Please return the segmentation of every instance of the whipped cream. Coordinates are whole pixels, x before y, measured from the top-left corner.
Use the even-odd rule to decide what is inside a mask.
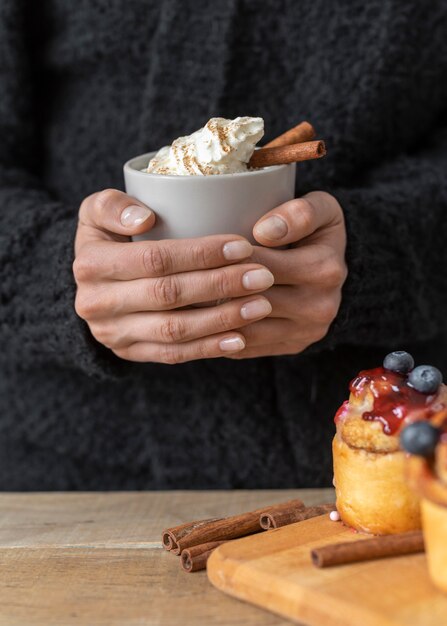
[[[233,120],[217,117],[209,120],[204,127],[188,136],[179,137],[170,146],[162,147],[150,161],[145,172],[152,173],[188,176],[193,175],[212,175],[238,173],[247,171],[247,166],[256,144],[264,136],[264,120],[259,117],[238,117]]]

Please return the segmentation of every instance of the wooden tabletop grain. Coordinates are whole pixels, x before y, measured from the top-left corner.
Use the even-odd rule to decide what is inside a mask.
[[[211,586],[204,571],[188,574],[181,570],[178,558],[161,549],[161,529],[194,519],[231,515],[299,497],[309,504],[331,501],[333,490],[323,490],[159,492],[0,494],[0,626],[159,626],[283,626],[289,622],[272,614],[224,595]]]

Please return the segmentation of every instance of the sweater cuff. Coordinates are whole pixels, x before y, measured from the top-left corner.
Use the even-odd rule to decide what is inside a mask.
[[[9,360],[10,366],[15,364],[26,370],[28,364],[35,366],[70,367],[98,379],[119,378],[126,374],[130,364],[116,356],[93,338],[86,323],[77,316],[74,306],[76,287],[72,271],[76,222],[71,216],[63,215],[56,216],[53,212],[50,223],[44,219],[39,224],[33,223],[28,224],[28,235],[23,231],[19,234],[20,244],[13,238],[6,255],[13,270],[5,274],[6,280],[2,289],[6,301],[0,316],[2,334],[8,347],[7,354],[16,356]],[[41,216],[45,215],[45,208],[51,213],[49,208],[43,206]]]
[[[331,190],[344,211],[347,237],[346,259],[348,276],[342,290],[342,299],[339,311],[326,337],[318,344],[318,348],[332,348],[339,344],[397,346],[414,338],[415,328],[418,328],[418,340],[426,340],[434,335],[433,321],[427,311],[422,308],[424,283],[421,273],[420,258],[412,253],[410,243],[413,239],[411,221],[405,218],[406,214],[405,198],[399,197],[388,189],[378,185],[373,188],[345,189]],[[405,292],[405,303],[402,296]]]
[[[91,334],[86,322],[76,314],[75,307],[76,286],[72,270],[74,258],[74,239],[76,231],[76,227],[71,220],[62,220],[53,224],[50,232],[46,232],[43,238],[42,247],[50,249],[53,260],[52,265],[52,293],[45,304],[51,321],[48,325],[51,330],[49,335],[47,348],[52,352],[51,360],[80,369],[87,375],[98,379],[119,378],[126,374],[130,364],[114,355],[112,351],[100,344]]]

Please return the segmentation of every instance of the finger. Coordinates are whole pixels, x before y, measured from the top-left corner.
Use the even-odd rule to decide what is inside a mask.
[[[342,213],[337,201],[328,194],[321,192],[314,192],[303,197],[289,201],[275,208],[260,219],[254,226],[253,235],[258,242],[265,246],[282,246],[302,240],[324,226],[331,224],[337,219],[342,220]]]
[[[88,197],[82,202],[79,212],[79,220],[81,224],[96,231],[96,238],[111,239],[110,233],[127,237],[148,231],[155,223],[155,215],[151,209],[136,199],[116,189],[106,189]],[[93,233],[89,232],[85,236],[92,238]]]
[[[160,277],[183,272],[216,268],[235,263],[250,257],[254,247],[246,240],[236,235],[217,235],[203,238],[119,243],[115,241],[97,241],[86,244],[82,252],[76,259],[73,270],[78,281],[103,279],[124,281],[147,277]]]
[[[311,285],[323,288],[332,288],[341,285],[346,278],[347,272],[344,256],[337,253],[332,246],[317,243],[285,250],[276,250],[255,246],[250,260],[263,265],[271,271],[275,278],[275,285]]]
[[[295,341],[297,333],[297,328],[293,321],[282,318],[269,318],[256,322],[245,328],[243,332],[247,348],[258,347],[264,345],[273,345],[287,341]]]
[[[76,311],[83,319],[92,320],[135,312],[171,310],[198,303],[241,297],[266,290],[273,284],[274,278],[271,272],[261,266],[252,264],[243,265],[237,264],[232,266],[211,270],[178,274],[158,278],[140,279],[124,282],[99,283],[95,289],[79,289],[76,300]]]
[[[316,332],[322,331],[329,326],[336,316],[341,302],[341,295],[340,290],[328,290],[322,291],[317,289],[305,287],[297,287],[275,286],[262,293],[272,305],[272,311],[269,316],[269,319],[277,318],[294,320],[295,324],[302,327],[307,327],[311,324],[316,328]]]
[[[141,342],[135,343],[125,348],[114,350],[114,353],[122,359],[139,362],[154,362],[168,364],[177,364],[195,360],[222,357],[243,350],[245,346],[245,341],[241,334],[233,332],[209,337],[181,344],[168,344],[145,342]]]
[[[243,332],[246,342],[247,348],[251,348],[268,345],[287,344],[296,346],[297,344],[306,346],[316,342],[326,335],[328,326],[326,325],[315,324],[307,319],[307,323],[301,325],[294,320],[277,318],[268,318],[256,322],[244,328]]]
[[[217,334],[242,327],[266,316],[271,312],[272,308],[267,299],[263,297],[237,299],[219,306],[199,310],[186,310],[163,313],[133,313],[117,319],[105,320],[90,324],[91,332],[99,342],[108,347],[115,349],[122,348],[138,342],[149,343],[182,343]]]
[[[304,350],[307,346],[299,347],[301,346],[293,346],[289,343],[280,343],[278,344],[264,345],[256,347],[248,347],[236,353],[225,355],[226,358],[230,358],[236,360],[265,357],[287,355],[298,354]]]

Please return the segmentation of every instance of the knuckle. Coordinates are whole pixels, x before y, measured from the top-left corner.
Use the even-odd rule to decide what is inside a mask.
[[[181,341],[185,339],[187,333],[185,324],[181,320],[174,317],[174,316],[170,316],[164,321],[163,321],[160,327],[160,334],[162,341],[169,343],[175,343]]]
[[[300,223],[300,227],[305,229],[307,231],[313,229],[313,225],[315,222],[315,210],[312,204],[305,198],[300,198],[292,201],[292,212],[294,216]]]
[[[115,348],[111,348],[112,352],[118,357],[124,360],[132,361],[134,358],[131,346],[124,346],[126,347]]]
[[[180,289],[178,281],[174,276],[165,276],[157,279],[153,286],[153,297],[157,306],[164,308],[172,308],[178,304],[180,295]]]
[[[169,365],[175,365],[183,362],[186,360],[183,356],[182,352],[177,347],[173,345],[166,344],[159,347],[159,351],[158,360],[162,363]]]
[[[78,316],[85,320],[89,319],[99,312],[99,305],[98,300],[87,293],[78,290],[75,300],[75,310]]]
[[[98,342],[104,345],[109,348],[114,348],[119,347],[119,342],[117,339],[117,334],[115,329],[113,329],[109,323],[99,323],[97,322],[90,325],[90,330],[92,334]]]
[[[328,324],[324,326],[320,327],[312,334],[312,335],[309,339],[309,345],[313,343],[315,343],[323,339],[327,335],[329,328]]]
[[[115,312],[118,307],[114,297],[106,292],[89,288],[90,289],[81,289],[83,290],[78,289],[75,300],[75,311],[81,318],[87,321],[99,318],[103,316],[105,312],[109,314]]]
[[[348,276],[348,271],[346,263],[344,261],[340,263],[339,264],[339,280],[337,284],[337,285],[342,286],[345,282]]]
[[[94,199],[92,212],[93,216],[93,220],[95,224],[100,225],[107,222],[107,219],[112,212],[113,209],[119,201],[120,196],[120,192],[114,189],[104,189],[96,194]]]
[[[231,295],[231,291],[232,285],[231,275],[229,271],[224,269],[217,272],[214,276],[214,286],[219,298],[223,298]]]
[[[232,320],[228,310],[221,310],[216,312],[216,326],[218,330],[227,330],[231,328],[234,324],[234,320]]]
[[[212,356],[212,354],[214,351],[211,347],[211,345],[206,341],[199,341],[196,346],[196,353],[195,358],[202,359],[206,359]]]
[[[77,282],[87,281],[92,279],[96,273],[96,264],[94,260],[90,255],[86,254],[82,254],[77,256],[74,261],[72,266],[73,274]]]
[[[90,330],[93,336],[96,340],[104,345],[106,345],[107,341],[108,338],[107,333],[102,325],[93,323],[91,324],[90,325]]]
[[[209,267],[212,263],[214,254],[214,250],[212,248],[209,244],[201,244],[192,246],[190,253],[194,263],[195,267]]]
[[[316,322],[320,324],[323,324],[325,328],[331,323],[336,316],[338,311],[338,302],[333,298],[329,298],[320,301],[314,308],[313,313],[313,317]]]
[[[100,209],[104,209],[108,207],[112,203],[115,201],[118,194],[117,190],[112,188],[107,188],[100,191],[96,193],[95,202],[96,206],[100,208]]]
[[[319,283],[325,286],[333,287],[342,285],[346,278],[347,274],[346,266],[336,258],[329,258],[320,268],[318,279]]]
[[[91,194],[83,199],[79,207],[78,216],[80,221],[82,222],[84,217],[88,211],[88,208],[90,204],[94,199],[96,194]]]
[[[163,276],[169,273],[170,266],[171,266],[169,254],[166,248],[157,244],[153,245],[150,245],[143,250],[142,257],[144,271],[150,276]]]

